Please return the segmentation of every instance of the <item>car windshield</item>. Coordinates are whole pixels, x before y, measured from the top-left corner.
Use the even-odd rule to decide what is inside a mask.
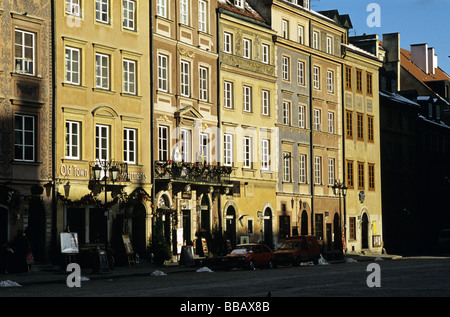
[[[253,253],[253,247],[251,246],[241,246],[236,249],[232,250],[231,254],[240,254]]]
[[[282,250],[297,249],[301,249],[301,246],[299,241],[289,241],[289,242],[282,243],[284,244],[278,249]]]

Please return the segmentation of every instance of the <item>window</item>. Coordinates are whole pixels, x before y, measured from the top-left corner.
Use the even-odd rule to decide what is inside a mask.
[[[158,140],[159,148],[158,147],[159,155],[159,160],[162,161],[168,161],[169,159],[169,149],[168,151],[169,146],[168,131],[168,127],[166,126],[159,126],[158,131],[159,132],[158,136]]]
[[[185,162],[191,162],[192,158],[191,151],[191,141],[192,143],[191,131],[187,129],[181,129],[180,133],[181,141],[180,139],[181,147],[181,151],[182,161]]]
[[[124,59],[123,62],[123,87],[124,93],[136,95],[136,61],[128,60]]]
[[[367,115],[368,129],[368,141],[370,142],[374,142],[374,118],[375,117]]]
[[[360,93],[362,93],[362,71],[359,69],[357,69],[356,72],[356,91]]]
[[[244,162],[243,167],[246,168],[251,168],[252,166],[252,138],[250,137],[244,137],[243,140],[244,150],[243,154],[244,154],[243,160]]]
[[[209,163],[209,135],[206,133],[200,133],[200,151],[202,162]]]
[[[329,70],[327,72],[327,91],[330,93],[334,93],[334,72]]]
[[[353,161],[351,161],[347,160],[347,186],[348,188],[353,189],[354,187],[354,172]]]
[[[303,86],[304,84],[305,86],[305,63],[301,61],[298,61],[298,72],[297,76],[298,84]]]
[[[79,85],[80,85],[80,50],[75,48],[68,47],[67,46],[65,50],[66,66],[66,71],[65,82],[70,84]]]
[[[369,188],[369,190],[375,190],[375,165],[369,163],[368,166],[368,174],[369,180],[368,178],[369,184],[368,182]]]
[[[304,8],[309,10],[310,6],[310,0],[303,0],[303,6]]]
[[[373,94],[373,77],[372,73],[367,72],[366,75],[366,81],[367,89],[366,91],[367,95],[372,96]]]
[[[363,114],[361,113],[357,113],[357,139],[359,140],[363,140],[364,138],[364,129]]]
[[[123,26],[125,29],[135,31],[136,29],[136,1],[130,0],[123,0]]]
[[[269,45],[265,44],[262,44],[262,63],[266,64],[270,64],[269,63],[270,56]]]
[[[235,0],[235,3],[236,7],[240,8],[241,9],[245,8],[244,7],[244,0]]]
[[[282,20],[282,37],[286,39],[290,38],[289,37],[289,22],[286,20]]]
[[[80,159],[80,134],[81,130],[80,128],[81,124],[80,122],[70,121],[66,121],[66,143],[65,158],[68,159]]]
[[[270,92],[267,90],[262,90],[262,115],[264,115],[268,116],[270,113]]]
[[[35,50],[36,45],[35,40],[35,34],[33,33],[18,29],[15,29],[15,72],[24,74],[35,75],[35,57],[36,59]]]
[[[36,150],[35,145],[35,137],[36,132],[35,121],[35,117],[28,115],[16,114],[14,128],[15,126],[14,135],[14,159],[18,161],[34,162]]]
[[[243,99],[244,112],[251,112],[252,110],[252,87],[248,86],[244,86],[243,89]]]
[[[109,126],[105,125],[96,125],[96,159],[104,161],[108,161],[109,159]]]
[[[328,133],[333,134],[334,132],[334,112],[328,112]]]
[[[206,33],[208,31],[207,28],[207,2],[202,0],[200,0],[199,3],[199,30]]]
[[[224,84],[224,107],[227,108],[232,109],[234,106],[234,102],[233,83],[231,82],[225,81]]]
[[[248,39],[244,39],[243,42],[243,57],[247,59],[251,59],[252,57],[252,41]]]
[[[333,54],[333,41],[332,37],[330,37],[328,36],[326,40],[326,52],[329,54]]]
[[[283,152],[283,182],[291,182],[291,153],[287,152]]]
[[[164,18],[167,18],[167,0],[157,0],[157,15]]]
[[[270,169],[270,141],[266,139],[262,139],[264,140],[261,140],[261,169],[266,171]]]
[[[306,158],[307,158],[305,154],[300,154],[299,159],[299,182],[303,184],[306,184],[307,182],[307,169],[306,165],[307,163]]]
[[[125,128],[124,129],[123,142],[124,142],[123,146],[124,162],[128,163],[129,164],[136,164],[136,139],[137,135],[135,129]]]
[[[362,162],[358,162],[358,189],[364,189],[364,163]]]
[[[352,112],[347,110],[346,113],[346,137],[351,139],[352,137],[353,139],[353,114]]]
[[[300,26],[299,24],[298,29],[298,41],[300,44],[304,44],[304,30],[303,26]]]
[[[300,105],[299,108],[299,114],[298,112],[299,118],[299,128],[305,128],[305,111],[306,107],[304,105]]]
[[[79,17],[81,16],[80,4],[81,0],[66,0],[66,12],[67,14]]]
[[[314,174],[314,183],[317,185],[321,185],[322,183],[322,167],[321,162],[322,164],[322,159],[320,156],[316,156],[314,159],[314,169],[315,167]]]
[[[345,68],[345,88],[351,90],[352,88],[352,71],[351,67],[347,66]]]
[[[286,81],[289,81],[290,77],[289,71],[290,67],[290,58],[286,56],[283,56],[282,59],[282,79]]]
[[[319,48],[320,50],[320,44],[319,46],[320,41],[319,36],[319,32],[315,31],[313,33],[313,48],[318,50]]]
[[[232,34],[225,32],[224,33],[224,52],[227,53],[232,54],[233,50],[232,38],[233,38]]]
[[[313,81],[313,85],[314,89],[320,89],[320,68],[316,66],[314,66],[313,71],[313,76],[314,74]]]
[[[158,89],[161,91],[167,92],[168,90],[168,58],[166,55],[158,54]]]
[[[282,116],[284,126],[285,125],[290,125],[290,102],[284,101],[282,111],[283,111]]]
[[[181,95],[185,97],[190,97],[190,63],[185,61],[181,61]]]
[[[233,135],[231,134],[224,134],[224,165],[227,166],[232,166],[233,164],[233,139]]]
[[[189,25],[189,5],[188,0],[180,0],[180,23],[185,25]]]
[[[314,130],[317,131],[321,131],[321,110],[319,109],[314,109]]]
[[[352,240],[356,240],[356,217],[349,217],[349,239]]]
[[[208,87],[209,77],[208,72],[209,74],[208,68],[204,67],[200,66],[202,67],[199,67],[199,99],[202,101],[208,101],[209,92],[208,91]]]
[[[333,158],[329,158],[328,161],[329,161],[328,168],[328,185],[330,186],[334,185],[335,179],[335,159]]]
[[[110,87],[110,78],[109,80],[110,72],[110,56],[108,55],[101,54],[97,53],[96,56],[96,88],[107,89],[111,88]]]
[[[109,23],[109,0],[96,0],[96,21],[103,23]]]

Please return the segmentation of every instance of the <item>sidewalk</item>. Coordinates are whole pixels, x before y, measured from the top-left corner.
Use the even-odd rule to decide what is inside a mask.
[[[120,278],[130,276],[149,276],[156,271],[168,274],[183,272],[195,272],[200,268],[199,266],[191,267],[175,263],[162,266],[158,266],[152,263],[146,262],[142,262],[137,264],[129,266],[124,266],[114,267],[108,274],[93,273],[91,268],[85,269],[81,268],[82,283],[84,278],[91,280]],[[28,285],[37,284],[66,283],[67,278],[71,272],[66,272],[65,269],[59,266],[54,266],[50,264],[33,265],[30,273],[0,274],[0,282],[11,281],[23,286]],[[359,262],[366,261],[389,260],[402,258],[402,256],[382,254],[345,254],[344,259],[335,261],[329,261],[329,264],[336,264],[354,260]],[[214,271],[214,267],[210,268]]]

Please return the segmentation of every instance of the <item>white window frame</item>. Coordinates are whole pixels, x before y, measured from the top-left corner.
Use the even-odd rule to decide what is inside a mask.
[[[110,0],[96,0],[95,5],[96,3],[96,21],[102,23],[109,24],[110,22]]]
[[[132,128],[124,128],[124,134],[123,138],[124,146],[123,150],[124,158],[124,162],[128,163],[129,164],[136,164],[137,162],[137,150],[136,152],[137,144],[137,130]]]
[[[265,171],[269,171],[270,169],[270,140],[266,139],[262,139],[261,142],[261,170]]]
[[[314,184],[317,185],[321,185],[322,183],[322,157],[318,156],[315,156],[314,160],[314,164],[315,168],[314,169]]]
[[[81,74],[80,70],[81,66],[81,49],[67,46],[65,48],[66,69],[65,67],[65,83],[76,85],[81,85]],[[77,55],[77,58],[74,57],[76,51]]]
[[[186,25],[190,25],[190,21],[189,10],[190,9],[189,4],[189,0],[180,0],[180,23]]]
[[[267,64],[269,64],[270,54],[270,46],[267,44],[262,44],[262,63]]]
[[[209,161],[210,157],[209,140],[209,134],[205,133],[200,133],[199,136],[199,146],[200,154],[204,163],[210,163]]]
[[[192,160],[192,134],[191,130],[187,129],[181,129],[180,132],[180,150],[183,163],[184,162],[191,162]]]
[[[158,157],[159,161],[168,161],[169,159],[169,130],[168,126],[167,126],[162,125],[158,126]]]
[[[319,50],[320,48],[320,39],[319,32],[315,31],[313,33],[313,48]]]
[[[333,134],[334,134],[334,129],[335,131],[334,127],[335,125],[334,120],[335,122],[334,116],[334,112],[328,112],[328,133]]]
[[[313,69],[313,85],[314,89],[320,90],[320,67],[316,66],[314,66]]]
[[[333,54],[333,40],[331,36],[327,36],[326,43],[327,41],[327,45],[326,52],[329,54]]]
[[[298,25],[298,40],[299,44],[304,44],[304,27],[300,25]]]
[[[252,151],[252,137],[246,136],[244,136],[243,139],[243,168],[251,168],[252,166],[252,156],[253,158]]]
[[[249,39],[244,38],[243,41],[243,57],[246,59],[251,59],[252,57],[252,41]]]
[[[137,93],[137,62],[133,60],[125,59],[123,59],[123,92],[127,94],[136,95]]]
[[[233,109],[234,107],[234,86],[233,82],[228,81],[224,81],[224,107],[228,109]]]
[[[66,131],[65,158],[68,159],[80,160],[80,150],[81,146],[80,142],[81,136],[80,138],[81,130],[81,123],[76,121],[66,120]],[[73,128],[76,127],[76,129]]]
[[[168,12],[167,7],[167,0],[157,0],[157,15],[161,17],[166,18],[168,17],[167,12]]]
[[[15,29],[15,36],[17,39],[17,33],[20,33],[21,43],[17,43],[15,40],[15,72],[18,73],[31,75],[35,75],[36,71],[36,34],[32,32],[27,31],[20,29]],[[26,46],[26,37],[31,35],[32,46]],[[27,56],[27,52],[31,50],[32,57]],[[17,54],[21,54],[18,56]]]
[[[204,101],[208,101],[209,99],[209,85],[208,87],[209,79],[209,70],[207,67],[201,66],[199,68],[199,100]]]
[[[307,182],[307,158],[306,154],[300,154],[299,157],[299,183],[304,184],[308,183]]]
[[[105,54],[97,53],[95,54],[96,60],[96,88],[109,90],[110,88],[110,56]],[[106,76],[104,73],[105,69],[106,71]],[[105,82],[106,80],[106,84],[105,86]]]
[[[287,183],[291,182],[291,153],[287,152],[283,152],[283,182],[287,182]]]
[[[110,145],[110,126],[106,125],[98,124],[96,124],[96,144],[95,148],[96,152],[95,156],[97,160],[105,161],[109,161]],[[104,145],[102,141],[106,141]]]
[[[36,158],[36,117],[31,115],[19,114],[15,114],[14,133],[14,161],[35,162]],[[26,120],[31,120],[32,125],[31,129],[26,129]],[[16,127],[17,118],[20,118],[21,122],[21,128]],[[26,148],[31,148],[31,157],[27,155]],[[20,149],[20,157],[16,156],[17,149]],[[21,140],[16,136],[20,135],[20,139]],[[27,135],[31,135],[31,137],[27,137]],[[29,140],[29,143],[26,141]]]
[[[158,54],[158,90],[161,91],[168,92],[168,73],[169,75],[168,68],[168,56],[163,54]]]
[[[233,52],[233,44],[232,46],[233,40],[233,36],[232,34],[228,32],[224,32],[224,51],[225,53],[232,54]]]
[[[267,116],[271,115],[270,114],[270,91],[268,90],[262,89],[261,93],[262,103],[262,115]]]
[[[329,186],[333,186],[335,182],[335,159],[333,158],[329,158],[328,161],[328,184]]]
[[[233,155],[234,151],[233,142],[233,135],[231,134],[224,134],[224,160],[223,162],[224,166],[232,166],[233,164]]]
[[[199,0],[198,6],[199,10],[199,31],[206,33],[208,32],[208,19],[207,14],[208,8],[208,4],[207,2],[203,0]]]
[[[282,21],[282,37],[285,39],[289,39],[289,21],[284,19]]]
[[[250,86],[244,85],[243,88],[243,111],[246,112],[252,112],[252,104],[253,96],[252,87]]]
[[[235,0],[234,3],[235,1],[235,6],[241,9],[244,9],[244,1],[246,0]]]
[[[317,131],[321,131],[321,110],[316,108],[314,110],[314,130]]]
[[[282,115],[283,125],[290,125],[290,112],[291,103],[287,101],[283,101],[282,106]]]
[[[299,60],[297,68],[298,68],[297,77],[298,85],[300,85],[304,86],[305,84],[305,62]]]
[[[299,124],[299,128],[305,128],[306,111],[306,107],[303,105],[299,105],[298,110],[299,108],[298,114]]]
[[[285,81],[289,81],[290,79],[290,57],[286,56],[282,56],[282,79]]]
[[[123,0],[122,11],[123,9],[123,28],[128,30],[135,31],[136,31],[136,1],[132,0]]]
[[[328,70],[327,73],[327,91],[330,93],[334,93],[334,72],[332,70]]]
[[[190,66],[191,68],[190,62],[183,60],[181,60],[180,82],[181,96],[188,97],[190,97],[191,92],[190,81]]]
[[[81,15],[81,3],[80,5],[81,0],[66,0],[66,8],[65,12],[70,15],[80,17]]]

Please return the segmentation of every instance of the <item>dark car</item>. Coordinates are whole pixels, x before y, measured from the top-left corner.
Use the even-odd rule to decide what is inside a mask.
[[[262,267],[273,268],[274,264],[274,253],[270,248],[263,244],[240,244],[229,254],[222,258],[223,264],[226,269],[235,268],[255,269],[257,267]]]
[[[294,266],[298,266],[302,262],[306,262],[313,261],[314,264],[318,264],[318,261],[321,253],[319,244],[315,236],[295,236],[286,238],[284,242],[280,248],[274,253],[276,265],[286,265],[291,264]]]

